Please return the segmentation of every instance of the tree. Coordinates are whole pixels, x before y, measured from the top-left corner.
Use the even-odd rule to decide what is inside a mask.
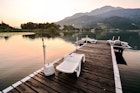
[[[10,29],[8,28],[12,29],[12,27],[7,24],[3,22],[0,24],[0,29]]]
[[[71,25],[64,25],[64,26],[63,30],[70,31],[72,31],[76,29],[77,28],[75,28]]]
[[[95,28],[96,39],[97,38],[98,38],[104,34],[104,29],[103,31],[102,27],[99,27]]]

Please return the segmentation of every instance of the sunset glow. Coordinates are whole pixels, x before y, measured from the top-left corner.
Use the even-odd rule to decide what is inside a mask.
[[[7,23],[12,26],[17,26],[19,27],[21,23],[25,23],[30,21],[33,22],[55,22],[61,20],[66,17],[70,16],[76,13],[83,12],[89,12],[97,8],[104,7],[102,6],[110,5],[115,7],[132,8],[140,8],[140,0],[127,0],[127,3],[126,0],[114,0],[116,1],[110,0],[0,0],[0,21],[5,21],[3,22]]]

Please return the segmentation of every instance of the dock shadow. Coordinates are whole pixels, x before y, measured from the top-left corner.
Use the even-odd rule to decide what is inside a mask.
[[[120,64],[127,65],[127,64],[124,58],[121,53],[117,52],[115,52],[117,64]]]

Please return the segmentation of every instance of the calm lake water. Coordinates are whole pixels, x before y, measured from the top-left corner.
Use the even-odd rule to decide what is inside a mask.
[[[40,37],[35,37],[32,35],[24,35],[30,33],[12,33],[12,36],[8,37],[0,37],[0,91],[1,90],[5,88],[19,80],[20,80],[26,76],[39,69],[43,66],[43,56],[42,41]],[[123,90],[124,93],[140,93],[140,35],[137,33],[123,33],[119,34],[115,34],[117,36],[121,36],[121,40],[127,41],[132,47],[132,49],[125,50],[123,53],[123,57],[125,62],[127,63],[123,64],[118,64],[119,67],[122,84]],[[68,53],[72,51],[76,48],[74,44],[72,43],[75,41],[75,37],[70,36],[66,36],[66,37],[49,38],[45,37],[46,50],[47,58],[47,62],[51,62],[58,58],[62,57],[63,55]],[[111,39],[114,34],[107,34],[109,35],[107,35],[98,39],[103,39],[108,40],[106,39]],[[0,33],[0,36],[4,36],[5,35]]]
[[[11,33],[7,35],[13,35],[8,38],[9,37],[0,37],[0,90],[1,90],[16,82],[21,79],[35,71],[43,67],[43,56],[42,39],[40,38],[33,38],[35,37],[31,35],[30,37],[26,36],[23,35],[28,34],[30,33]],[[65,40],[61,38],[44,38],[46,49],[47,62],[51,62],[55,60],[76,49],[75,45],[68,41],[69,39],[65,38],[67,39]],[[3,34],[0,35],[4,36]]]
[[[116,36],[120,36],[122,38],[120,39],[129,43],[129,45],[133,48],[131,49],[125,50],[123,53],[123,59],[122,61],[119,57],[119,60],[120,62],[123,61],[121,62],[125,61],[125,64],[118,64],[119,67],[121,80],[123,89],[123,93],[140,93],[140,32],[124,32],[122,33],[108,34],[105,36],[101,38],[106,39],[108,39],[112,37],[113,36],[118,37]]]
[[[123,93],[140,93],[140,51],[138,50],[128,50],[124,51],[123,55],[124,59],[126,62],[126,64],[122,65],[124,64],[119,64],[119,67],[121,79],[123,89]]]

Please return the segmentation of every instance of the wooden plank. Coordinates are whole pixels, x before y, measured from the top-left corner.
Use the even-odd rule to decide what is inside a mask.
[[[35,93],[37,92],[23,83],[14,89],[18,90],[20,93]]]
[[[88,44],[81,48],[76,50],[75,52],[77,53],[81,53],[85,54],[86,58],[86,62],[84,63],[82,63],[82,70],[80,75],[81,76],[77,78],[75,74],[76,73],[71,74],[61,73],[57,76],[51,75],[53,76],[46,77],[43,72],[41,72],[31,78],[21,85],[20,85],[11,91],[11,93],[15,92],[13,91],[20,92],[28,92],[35,93],[33,92],[46,93],[87,93],[115,93],[115,86],[113,68],[111,56],[111,51],[110,46],[106,43],[108,42],[100,41],[96,44]],[[53,65],[55,66],[55,67],[63,61],[63,59]]]
[[[105,92],[104,89],[100,88],[102,87],[94,86],[92,85],[87,82],[87,80],[84,81],[79,79],[83,77],[78,78],[78,80],[74,78],[70,77],[72,78],[68,78],[71,76],[64,74],[60,74],[62,75],[59,75],[57,79],[58,79],[63,82],[64,82],[69,85],[76,88],[79,88],[79,90],[82,90],[86,92],[86,93],[90,93],[88,92],[93,93],[104,93]]]
[[[55,76],[51,78],[50,77],[48,78],[58,83],[62,83],[65,84],[64,88],[66,86],[75,90],[76,93],[78,92],[79,93],[84,93],[88,91],[88,93],[94,93],[92,91],[88,90],[85,91],[85,89],[78,88],[80,87],[76,85],[74,87],[72,83],[71,85],[71,82],[67,80],[63,79],[65,78],[61,78],[59,77]],[[75,81],[76,82],[77,81],[77,77],[75,75],[71,74],[67,74],[67,76],[65,73],[64,76],[66,75],[66,76],[70,78],[68,79],[71,79]],[[43,74],[44,73],[40,73],[42,77]],[[70,89],[69,93],[71,91]],[[78,87],[75,87],[76,86]],[[72,93],[73,93],[73,92],[72,91]]]
[[[18,90],[14,88],[14,89],[8,92],[9,93],[20,93]]]
[[[38,81],[32,78],[24,83],[28,86],[30,86],[30,88],[31,88],[37,92],[42,93],[58,93],[58,92],[52,89],[51,88],[44,85]]]
[[[57,82],[50,79],[55,77],[54,76],[46,77],[45,78],[44,74],[39,75],[39,74],[35,77],[34,78],[36,79],[47,86],[51,87],[53,89],[58,91],[56,92],[65,93],[69,92],[73,93],[77,93],[77,90],[74,89],[70,87],[63,83]],[[57,81],[58,81],[58,80],[57,79]]]
[[[89,73],[83,73],[83,74],[82,78],[87,79],[85,80],[89,81],[90,84],[94,84],[95,82],[99,85],[101,85],[97,87],[99,87],[107,90],[108,91],[114,92],[114,89],[113,88],[115,84],[114,85],[114,80],[113,79],[111,80],[112,79],[107,79],[107,78],[96,76],[98,75],[93,75]],[[108,82],[109,82],[109,83],[108,84]],[[97,85],[96,84],[96,86],[97,86]]]
[[[89,60],[89,58],[86,58],[86,63],[93,66],[97,66],[108,69],[113,70],[112,65],[113,64],[107,64],[104,62],[103,61],[107,61],[108,60],[104,60],[100,61],[102,60],[95,60],[97,59],[93,60]],[[108,61],[108,62],[109,62],[110,61]],[[94,64],[93,65],[93,63],[94,63]]]

